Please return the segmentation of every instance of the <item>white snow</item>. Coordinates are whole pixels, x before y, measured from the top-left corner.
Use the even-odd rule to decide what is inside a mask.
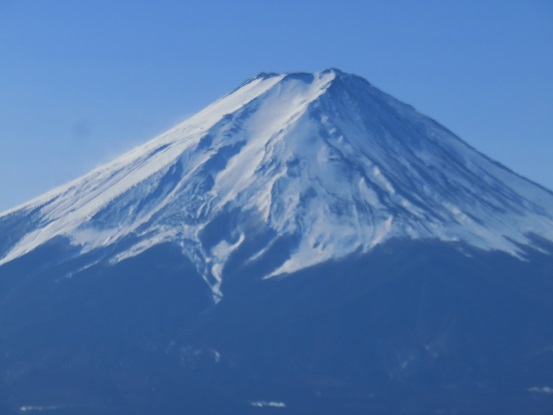
[[[62,405],[27,405],[18,407],[20,413],[45,412],[52,412],[71,409],[73,408],[76,409],[79,407],[75,405],[64,404]]]
[[[286,403],[278,401],[254,401],[249,404],[253,407],[264,408],[262,407],[282,408],[286,408]]]
[[[552,395],[553,393],[553,387],[546,386],[540,387],[536,387],[538,386],[534,387],[531,387],[527,389],[529,392],[534,393]]]

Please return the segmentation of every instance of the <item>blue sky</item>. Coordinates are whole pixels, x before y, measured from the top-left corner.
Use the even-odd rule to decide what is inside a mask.
[[[332,66],[363,76],[373,84],[440,122],[473,146],[517,172],[549,188],[553,188],[553,6],[552,0],[502,1],[262,1],[72,1],[0,0],[0,211],[10,208],[69,180],[168,129],[259,72],[319,71]]]

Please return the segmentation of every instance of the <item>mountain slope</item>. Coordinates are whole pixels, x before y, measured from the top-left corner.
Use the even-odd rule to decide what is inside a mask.
[[[85,176],[0,216],[0,228],[9,236],[0,242],[0,265],[9,262],[60,236],[67,238],[84,253],[124,242],[124,247],[110,251],[113,264],[163,242],[178,243],[218,297],[224,276],[253,265],[262,278],[289,272],[370,249],[391,238],[432,239],[464,242],[484,250],[501,250],[517,256],[523,255],[521,245],[533,245],[533,236],[553,240],[553,194],[516,175],[473,150],[446,129],[355,76],[331,69],[318,74],[261,74],[172,130]]]

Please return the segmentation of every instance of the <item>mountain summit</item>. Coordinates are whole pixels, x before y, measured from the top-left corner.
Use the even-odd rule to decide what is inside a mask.
[[[222,294],[220,286],[225,276],[248,269],[266,278],[371,250],[380,243],[395,238],[430,239],[467,244],[485,250],[498,250],[523,258],[525,246],[536,246],[536,239],[553,240],[553,194],[510,171],[477,152],[439,124],[372,86],[365,79],[333,69],[318,73],[262,74],[157,138],[78,179],[0,216],[0,228],[10,230],[0,243],[0,266],[22,256],[60,236],[84,253],[109,247],[109,259],[114,264],[164,242],[178,244],[218,297]]]

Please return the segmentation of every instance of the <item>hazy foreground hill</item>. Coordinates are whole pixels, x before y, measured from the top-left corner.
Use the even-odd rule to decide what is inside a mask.
[[[82,177],[0,216],[0,413],[63,414],[410,414],[553,414],[553,193],[523,178],[476,151],[445,128],[354,75],[328,70],[313,74],[261,74],[175,128]]]

